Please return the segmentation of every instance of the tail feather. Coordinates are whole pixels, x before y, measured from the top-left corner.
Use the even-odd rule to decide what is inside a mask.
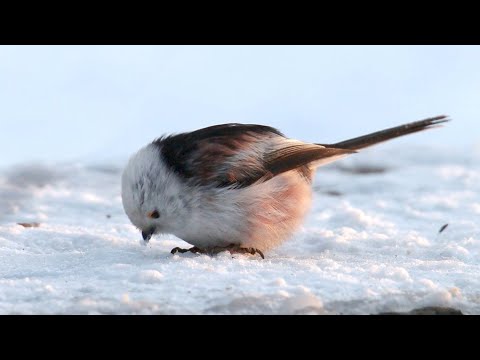
[[[352,150],[358,150],[364,148],[398,137],[436,127],[443,123],[449,121],[448,117],[444,115],[437,116],[391,128],[355,138],[329,145],[321,144],[326,147],[337,148]]]

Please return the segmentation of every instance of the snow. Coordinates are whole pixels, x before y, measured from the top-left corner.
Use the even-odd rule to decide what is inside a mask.
[[[265,261],[258,256],[221,254],[215,257],[190,254],[169,254],[173,246],[188,247],[186,243],[170,235],[153,238],[148,246],[141,245],[141,235],[130,223],[123,211],[120,194],[120,176],[125,159],[108,163],[25,164],[0,170],[0,313],[41,314],[46,313],[107,314],[369,314],[390,311],[405,311],[424,306],[447,306],[457,308],[468,314],[480,314],[480,180],[479,151],[474,149],[385,147],[381,145],[318,170],[314,185],[315,193],[312,211],[296,236],[279,248],[265,254]],[[16,223],[35,223],[41,226],[26,228]],[[439,228],[448,223],[448,227],[439,234]]]

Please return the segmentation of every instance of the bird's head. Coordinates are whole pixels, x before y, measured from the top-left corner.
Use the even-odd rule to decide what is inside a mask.
[[[181,191],[181,185],[176,175],[163,161],[160,150],[153,144],[149,144],[132,156],[124,170],[122,177],[122,201],[124,209],[131,222],[141,231],[144,240],[147,243],[154,234],[163,233],[172,233],[178,220],[178,211],[177,196]]]

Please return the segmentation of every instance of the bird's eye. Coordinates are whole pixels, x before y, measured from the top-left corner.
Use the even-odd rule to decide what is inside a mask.
[[[148,217],[154,219],[158,219],[160,216],[160,212],[159,214],[158,210],[153,210],[155,211],[152,211],[148,213],[147,214]]]

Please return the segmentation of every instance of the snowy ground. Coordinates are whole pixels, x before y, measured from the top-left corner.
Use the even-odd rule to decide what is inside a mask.
[[[266,254],[265,261],[257,257],[221,254],[216,257],[188,254],[172,256],[169,251],[174,246],[189,246],[171,235],[152,239],[148,247],[140,245],[140,234],[129,222],[123,211],[119,191],[122,164],[71,164],[58,166],[26,165],[3,169],[0,173],[0,314],[29,313],[150,314],[253,314],[262,313],[365,314],[389,311],[406,311],[423,306],[437,305],[455,307],[466,313],[480,313],[480,154],[448,150],[387,148],[379,146],[319,170],[316,177],[314,206],[302,230],[282,247]],[[39,223],[40,227],[24,228],[18,222]],[[448,222],[448,227],[440,234],[439,229]]]

